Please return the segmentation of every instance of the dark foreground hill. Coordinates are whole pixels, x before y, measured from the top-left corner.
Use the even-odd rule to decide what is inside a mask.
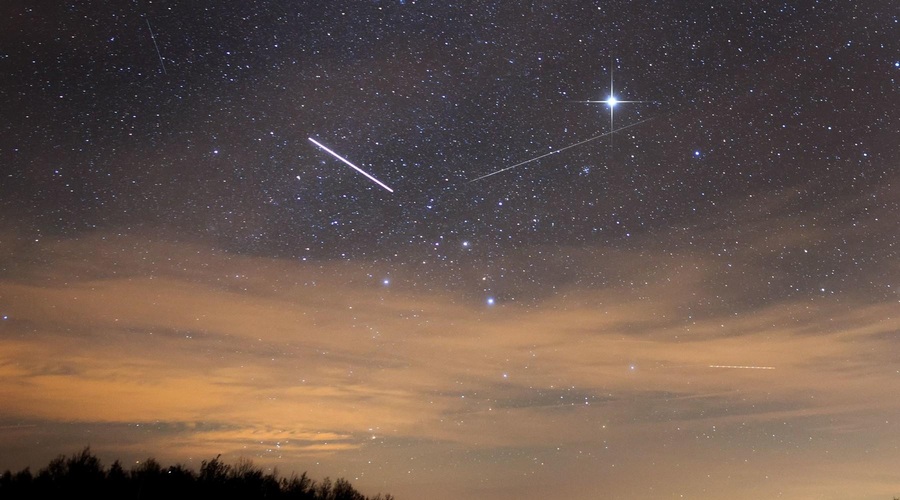
[[[202,463],[198,473],[179,464],[164,467],[151,458],[126,471],[117,460],[107,468],[103,467],[99,459],[86,449],[69,457],[60,455],[34,475],[28,467],[18,472],[6,471],[0,477],[0,499],[58,499],[85,498],[89,500],[102,499],[137,499],[144,500],[192,498],[249,500],[254,499],[347,500],[393,500],[393,496],[379,494],[369,498],[353,488],[349,481],[342,478],[332,481],[327,477],[320,481],[311,480],[304,472],[301,476],[279,477],[276,472],[265,474],[249,461],[241,461],[234,466],[223,463],[218,457]]]

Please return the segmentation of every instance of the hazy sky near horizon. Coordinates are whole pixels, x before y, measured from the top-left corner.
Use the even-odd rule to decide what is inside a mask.
[[[281,2],[76,2],[44,7],[12,1],[0,8],[0,376],[0,470],[39,469],[54,457],[90,447],[106,464],[155,458],[164,465],[245,458],[282,473],[347,479],[364,494],[391,493],[399,499],[506,498],[884,499],[900,494],[900,259],[900,10],[890,2],[573,2],[569,3]],[[311,137],[390,187],[385,190],[312,142]]]

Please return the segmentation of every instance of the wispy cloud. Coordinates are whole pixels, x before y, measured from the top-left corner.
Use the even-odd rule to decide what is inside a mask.
[[[770,259],[802,259],[803,250],[837,244],[824,233],[793,231],[785,218],[774,231],[748,223],[739,242],[733,244],[707,228],[700,252],[677,229],[661,244],[642,243],[640,252],[609,248],[565,249],[571,264],[584,267],[580,280],[559,280],[552,294],[539,295],[539,301],[509,300],[488,308],[470,292],[454,288],[413,286],[395,272],[390,287],[381,283],[378,262],[302,262],[226,254],[193,244],[139,244],[135,238],[95,238],[43,246],[30,258],[21,258],[0,282],[3,319],[0,343],[0,422],[20,441],[35,433],[50,441],[58,426],[108,426],[108,436],[90,436],[95,449],[131,450],[138,459],[153,449],[161,457],[248,456],[286,471],[324,460],[348,471],[364,456],[435,453],[436,445],[462,453],[529,454],[577,467],[580,459],[596,465],[604,450],[615,449],[623,475],[640,476],[631,439],[663,444],[660,461],[681,459],[665,455],[665,446],[679,447],[678,458],[693,440],[716,440],[705,467],[720,468],[729,449],[740,456],[751,436],[774,435],[771,445],[754,453],[754,460],[777,460],[788,451],[810,461],[827,449],[854,450],[858,432],[876,439],[896,430],[898,360],[892,355],[900,325],[896,298],[856,288],[852,293],[788,293],[766,275]],[[400,478],[408,465],[397,458],[381,465],[380,476]],[[18,468],[43,462],[40,448],[0,467]],[[723,370],[710,366],[768,366],[771,370]],[[552,272],[555,263],[533,265],[537,273]],[[770,218],[779,206],[758,207]]]

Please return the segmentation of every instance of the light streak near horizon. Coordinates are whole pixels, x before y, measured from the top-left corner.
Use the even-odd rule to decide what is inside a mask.
[[[607,132],[568,146],[558,149],[542,155],[516,164],[490,173],[476,178],[469,181],[466,183],[471,183],[512,169],[538,160],[546,157],[575,147],[613,134],[638,125],[653,119],[654,118],[648,118],[614,130]]]
[[[307,138],[312,142],[320,148],[327,152],[338,159],[342,161],[388,191],[392,193],[395,191],[374,177],[328,148],[312,138]]]
[[[766,366],[749,366],[727,365],[709,365],[709,368],[737,369],[746,369],[769,370],[774,370],[776,367]]]

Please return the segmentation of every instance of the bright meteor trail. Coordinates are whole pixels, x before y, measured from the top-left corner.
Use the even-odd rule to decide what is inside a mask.
[[[374,182],[388,191],[393,193],[393,189],[392,189],[374,177],[355,165],[320,143],[310,137],[309,140],[320,148],[342,161],[354,169],[361,173]]]
[[[620,131],[639,125],[652,119],[653,118],[648,118],[631,124],[593,137],[571,145],[555,150],[545,154],[516,164],[476,178],[467,182],[470,183],[495,175],[520,166],[533,162],[546,157],[575,147],[613,134]]]

